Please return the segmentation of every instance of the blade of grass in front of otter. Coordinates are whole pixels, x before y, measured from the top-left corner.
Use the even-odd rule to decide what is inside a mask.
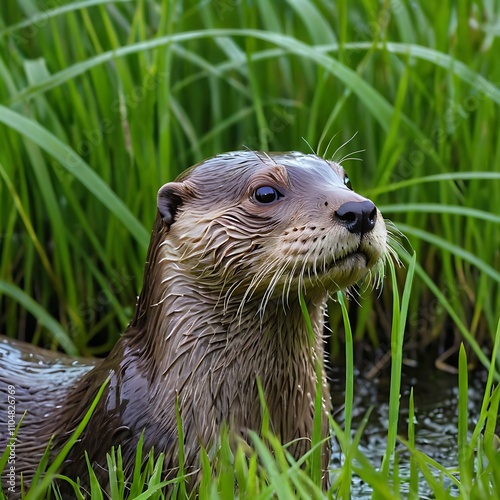
[[[120,448],[115,452],[114,448],[107,456],[109,474],[105,485],[100,486],[87,454],[85,456],[89,472],[90,498],[103,499],[103,492],[108,496],[111,491],[111,498],[118,500],[129,498],[137,500],[145,500],[153,498],[164,498],[164,487],[176,483],[178,479],[162,481],[164,454],[160,453],[155,461],[153,449],[149,454],[144,465],[140,459],[142,455],[142,443],[137,450],[132,483],[127,485],[127,491],[125,491],[124,471]],[[66,476],[56,475],[57,478],[67,481],[73,487],[75,495],[83,500],[82,487]],[[57,486],[54,491],[57,499],[59,497]],[[85,495],[88,495],[88,491],[84,491]]]
[[[281,442],[273,433],[270,427],[270,419],[260,380],[257,378],[257,384],[263,420],[261,432],[262,439],[255,432],[251,435],[254,448],[265,467],[266,472],[264,476],[266,485],[269,479],[269,485],[262,493],[260,497],[267,498],[275,492],[281,498],[289,488],[295,488],[299,497],[302,490],[304,498],[314,498],[322,496],[321,478],[323,472],[321,466],[321,457],[323,441],[321,434],[321,427],[318,429],[317,444],[311,438],[311,449],[302,457],[296,461]],[[262,477],[256,473],[257,455],[252,454],[250,458],[250,464],[248,468],[249,478],[246,483],[250,485],[252,494],[249,494],[248,498],[255,498],[254,492],[261,488]],[[260,445],[272,450],[271,459],[269,463],[267,454],[263,457],[260,451]],[[231,486],[230,491],[234,491],[234,478],[232,474]],[[321,421],[321,403],[316,417],[318,414]],[[316,398],[315,408],[318,408],[318,398]],[[322,402],[322,391],[320,386],[320,399]],[[229,467],[233,470],[232,459]],[[220,475],[220,466],[216,469]],[[304,464],[309,465],[304,471]],[[316,460],[319,455],[319,462]],[[222,459],[222,464],[226,463]]]
[[[340,498],[350,498],[352,477],[352,468],[353,452],[357,449],[357,444],[353,443],[351,439],[351,432],[353,408],[354,390],[354,365],[353,336],[344,295],[343,291],[337,291],[337,299],[341,307],[345,336],[345,387],[344,410],[344,429],[343,433],[344,439],[344,443],[342,447],[345,455],[345,461],[342,470],[342,474],[343,478],[340,482],[337,494]]]
[[[235,481],[235,477],[234,456],[230,441],[229,432],[226,426],[225,426],[222,432],[218,453],[218,458],[221,462],[221,466],[218,467],[217,476],[218,491],[220,492],[222,498],[230,498],[234,495]]]
[[[88,456],[87,452],[85,452],[85,458],[89,474],[90,496],[91,499],[102,500],[103,496],[102,489],[99,483]],[[135,498],[132,496],[131,494],[131,498]]]
[[[133,500],[147,500],[153,498],[165,498],[163,492],[165,487],[177,482],[177,478],[166,481],[161,481],[163,473],[163,467],[164,455],[162,453],[155,462],[151,454],[151,463],[155,465],[147,482],[147,490],[138,496]],[[180,498],[189,498],[180,496]],[[173,495],[172,498],[176,498]]]
[[[51,453],[51,449],[53,441],[52,438],[47,445],[41,458],[34,475],[31,481],[31,485],[37,484],[43,476],[48,466]]]
[[[376,469],[370,462],[368,458],[358,449],[361,438],[368,423],[373,408],[370,408],[364,416],[352,440],[343,433],[335,422],[333,423],[335,434],[341,437],[340,443],[344,442],[344,453],[346,457],[350,457],[352,469],[358,477],[372,488],[373,493],[371,498],[396,499],[400,499],[399,495],[395,493],[385,476],[381,471]],[[351,496],[350,492],[343,483],[348,480],[351,481],[351,476],[344,476],[345,462],[340,475],[335,483],[338,488],[337,492],[343,492],[343,496],[337,496],[346,500],[350,500]]]
[[[144,431],[142,431],[138,442],[137,447],[135,459],[135,465],[133,474],[132,479],[132,483],[130,486],[129,492],[130,498],[134,498],[142,492],[143,488],[143,482],[141,482],[141,472],[143,452],[144,435]]]
[[[184,477],[185,475],[185,463],[184,438],[182,421],[179,404],[178,396],[176,396],[176,404],[175,404],[177,424],[178,436],[178,455],[179,471],[176,479],[179,479],[175,483],[173,494],[174,498],[178,496],[182,498],[187,498],[186,485]]]
[[[315,359],[316,384],[315,407],[313,433],[311,441],[310,460],[310,467],[309,472],[314,483],[321,489],[323,473],[327,473],[322,470],[322,460],[324,440],[329,438],[322,435],[324,413],[323,388],[323,359]]]
[[[403,343],[408,308],[416,263],[416,253],[413,253],[408,269],[400,306],[399,294],[395,269],[393,261],[389,260],[388,262],[390,270],[393,290],[393,321],[391,337],[391,380],[390,387],[388,433],[387,446],[382,463],[381,470],[389,479],[390,458],[393,456],[396,444],[399,415]]]
[[[279,467],[277,462],[269,448],[255,432],[249,430],[249,435],[252,441],[254,447],[269,478],[270,488],[276,495],[280,499],[289,499],[294,497],[293,489],[288,481],[284,481]]]
[[[472,482],[472,477],[473,457],[468,452],[468,424],[469,420],[468,415],[468,375],[467,356],[463,342],[460,346],[459,355],[458,378],[459,384],[458,407],[458,462],[460,473],[460,485],[461,497],[466,498],[470,497]]]
[[[210,494],[212,482],[213,473],[210,459],[205,449],[203,447],[200,452],[200,457],[201,477],[199,486],[198,491],[199,498],[210,498]]]
[[[87,491],[82,491],[82,488],[79,483],[68,477],[64,475],[57,474],[54,478],[68,482],[73,489],[74,496],[75,500],[85,500],[88,493]],[[68,497],[61,494],[58,484],[51,483],[49,491],[46,497],[48,499],[52,498],[52,494],[56,500],[63,500]],[[103,496],[102,490],[98,484],[99,489],[95,492],[95,496],[91,496],[92,500],[96,499],[101,500]]]
[[[143,479],[143,488],[147,486],[146,490],[135,498],[135,500],[146,500],[152,498],[165,498],[164,493],[164,488],[174,483],[177,479],[165,481],[161,481],[163,470],[164,455],[162,452],[155,461],[152,453],[150,453],[150,459],[148,462],[148,467],[141,476]],[[128,494],[125,498],[131,498]]]
[[[108,468],[109,486],[109,490],[111,494],[111,498],[124,498],[124,482],[125,478],[123,470],[123,465],[120,446],[116,450],[113,445],[110,451],[106,455],[106,459]]]
[[[54,459],[41,480],[38,484],[33,483],[28,491],[28,495],[33,499],[42,498],[45,494],[61,465],[71,449],[85,429],[106,387],[110,380],[109,376],[101,386],[97,394],[82,420],[79,424],[62,449]]]
[[[256,460],[256,455],[254,454],[248,457],[248,462],[242,445],[238,446],[234,456],[234,470],[236,481],[236,488],[242,498],[252,498],[256,496],[257,489],[255,486],[255,475],[251,473],[250,469],[251,467],[250,462]],[[208,477],[206,482],[210,483],[210,477]]]
[[[343,319],[345,339],[345,362],[346,366],[345,371],[345,395],[344,418],[344,431],[349,439],[350,438],[351,432],[352,415],[354,394],[354,363],[353,340],[352,330],[343,292],[339,291],[337,294],[337,299],[341,307]]]
[[[202,475],[199,488],[198,493],[200,499],[204,499],[216,498],[221,489],[218,485],[219,481],[220,472],[226,470],[231,471],[232,482],[229,490],[234,495],[235,489],[238,493],[240,498],[258,498],[258,493],[260,489],[259,479],[257,475],[257,454],[252,450],[250,450],[246,443],[239,443],[233,455],[229,441],[229,436],[225,429],[221,438],[221,440],[225,445],[220,447],[216,457],[210,458],[204,449],[202,449],[200,459],[202,470]],[[231,493],[226,496],[232,498]],[[221,453],[221,449],[225,450]]]
[[[257,377],[256,381],[259,397],[259,401],[261,408],[262,420],[261,435],[266,436],[270,431],[270,417],[263,389],[260,378]]]
[[[321,444],[323,440],[322,431],[323,407],[323,392],[322,388],[323,380],[323,360],[316,357],[315,360],[316,390],[315,399],[315,408],[313,429],[313,433],[311,437],[311,453],[309,456],[309,469],[312,477],[315,484],[321,486],[323,472],[321,467],[322,449]],[[305,300],[301,290],[299,290],[299,301],[308,334],[310,346],[314,346],[315,337],[311,321]]]
[[[408,446],[410,451],[415,450],[415,417],[414,394],[413,387],[411,387],[409,399],[408,420]],[[418,492],[419,486],[419,474],[418,467],[412,452],[410,458],[410,468],[409,489],[408,500],[415,500],[419,498]]]

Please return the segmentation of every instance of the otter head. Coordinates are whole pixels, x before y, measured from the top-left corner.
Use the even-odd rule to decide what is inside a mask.
[[[200,286],[207,282],[207,289],[215,289],[225,297],[241,293],[247,298],[258,295],[285,297],[291,290],[300,288],[305,292],[317,289],[330,292],[350,286],[374,268],[380,267],[387,252],[387,232],[382,216],[373,203],[350,189],[344,170],[340,165],[317,156],[298,153],[266,154],[247,151],[219,155],[192,168],[175,181],[164,185],[158,192],[158,208],[164,229],[164,259],[173,261],[193,277]]]

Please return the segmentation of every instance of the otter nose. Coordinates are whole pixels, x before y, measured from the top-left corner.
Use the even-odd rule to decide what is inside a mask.
[[[335,217],[346,227],[349,232],[363,235],[373,229],[375,225],[377,214],[377,210],[374,204],[368,200],[360,202],[347,202],[341,205],[335,213]]]

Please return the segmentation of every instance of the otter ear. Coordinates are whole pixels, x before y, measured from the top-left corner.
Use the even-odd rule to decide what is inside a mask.
[[[174,223],[177,212],[179,208],[184,202],[185,191],[183,183],[179,182],[171,182],[162,186],[158,192],[157,199],[157,206],[160,214],[168,229]]]

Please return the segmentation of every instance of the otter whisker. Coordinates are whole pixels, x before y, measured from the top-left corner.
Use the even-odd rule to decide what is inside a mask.
[[[286,270],[289,262],[285,261],[280,267],[276,269],[274,275],[267,288],[264,294],[260,305],[258,310],[261,317],[262,318],[266,309],[266,307],[278,283],[281,279]]]
[[[362,162],[363,161],[362,158],[352,157],[353,154],[364,151],[365,150],[357,150],[359,151],[355,151],[343,157],[339,160],[339,163],[343,163],[347,161],[358,161]]]
[[[320,153],[320,146],[322,142],[326,135],[327,130],[324,130],[323,134],[322,134],[318,143],[318,149],[317,147],[318,153],[316,154],[326,157],[329,149],[333,140],[340,132],[340,131],[336,133],[331,137],[325,150],[323,153]]]
[[[263,152],[263,153],[268,160],[272,163],[277,164],[277,162],[273,159],[275,158],[271,158],[267,152]]]
[[[330,158],[333,161],[335,161],[334,158],[337,153],[345,146],[349,143],[357,136],[358,132],[356,131],[350,138],[338,147]],[[339,163],[341,163],[341,161],[336,162]]]
[[[291,292],[292,288],[294,288],[297,277],[300,276],[300,272],[299,268],[300,264],[299,262],[295,261],[290,272],[289,277],[287,289],[287,303],[291,300],[289,299]]]
[[[302,136],[301,138],[306,144],[309,148],[312,154],[317,154],[314,150],[310,144],[305,138],[305,137]]]
[[[251,297],[253,293],[258,287],[268,273],[272,271],[275,265],[275,261],[270,260],[265,263],[262,267],[258,269],[246,290],[244,298]]]

